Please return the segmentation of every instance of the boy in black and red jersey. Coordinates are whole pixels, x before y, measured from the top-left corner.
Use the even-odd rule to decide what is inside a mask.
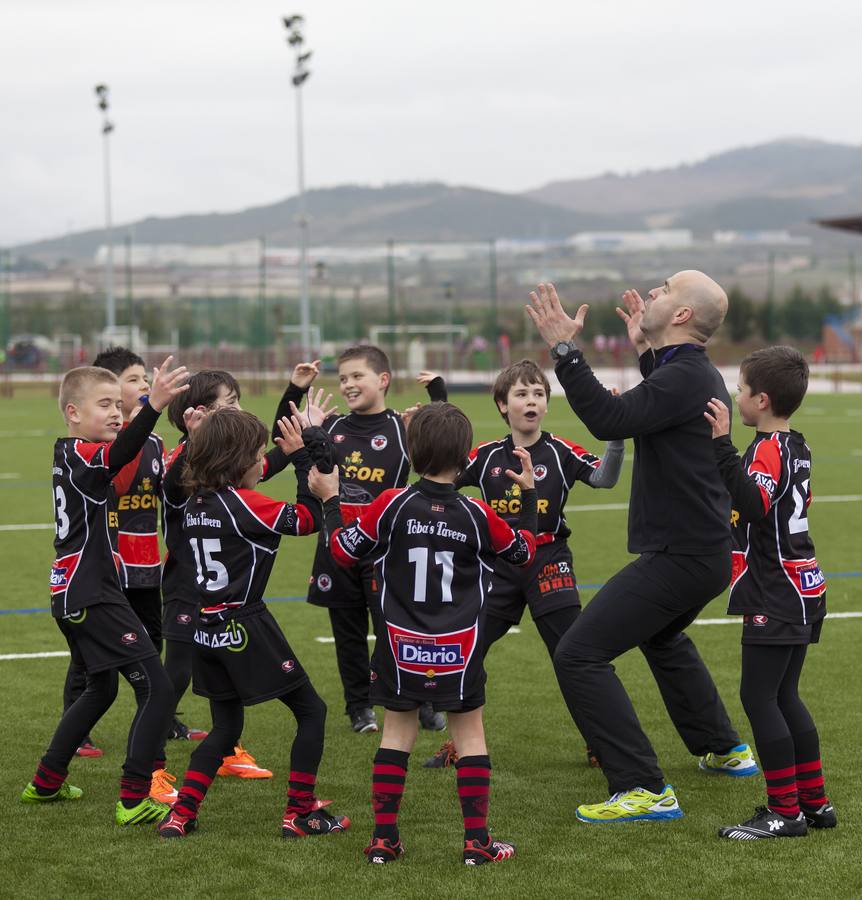
[[[80,798],[82,792],[66,783],[69,762],[84,738],[116,698],[119,671],[134,689],[138,709],[131,726],[115,818],[122,826],[160,819],[167,807],[149,798],[154,759],[167,728],[170,712],[170,684],[151,639],[124,596],[119,574],[122,563],[115,547],[117,514],[111,503],[113,478],[140,453],[161,412],[171,398],[184,391],[185,367],[170,370],[170,357],[155,371],[149,399],[133,422],[123,431],[121,389],[117,376],[105,369],[87,366],[69,371],[60,386],[60,404],[70,436],[56,440],[53,473],[56,526],[56,556],[51,575],[51,610],[69,645],[73,662],[86,670],[86,689],[65,712],[33,779],[21,797],[26,803]]]
[[[790,428],[790,418],[803,400],[808,384],[808,364],[794,348],[778,346],[755,351],[741,363],[737,401],[743,423],[756,429],[755,439],[740,459],[729,437],[729,412],[726,405],[714,397],[705,416],[711,422],[718,466],[732,499],[733,564],[728,613],[743,615],[741,698],[751,725],[766,782],[767,804],[744,823],[720,828],[720,837],[737,840],[805,836],[809,827],[830,828],[837,824],[837,816],[825,792],[818,735],[814,721],[797,693],[808,644],[818,643],[826,606],[826,582],[817,562],[808,529],[807,510],[811,502],[811,454],[802,434]]]
[[[118,526],[118,551],[122,561],[121,576],[124,592],[133,610],[141,621],[159,654],[162,649],[161,561],[158,539],[158,506],[164,466],[164,447],[161,437],[151,433],[138,455],[113,480]],[[93,365],[112,371],[120,380],[124,429],[139,410],[149,391],[149,384],[143,358],[123,347],[110,347],[94,358]],[[86,673],[70,662],[64,693],[64,710],[84,691]],[[159,759],[152,795],[157,799],[170,800],[175,795],[163,770],[164,760]],[[87,735],[78,751],[78,756],[102,756],[102,751]],[[201,739],[206,734],[175,722],[170,735],[175,737],[179,728],[192,739]]]
[[[157,828],[164,837],[183,837],[196,828],[199,808],[224,758],[239,743],[243,725],[244,707],[277,698],[296,716],[297,729],[291,750],[290,786],[281,830],[286,838],[346,831],[349,819],[330,815],[313,796],[317,772],[323,750],[326,708],[262,599],[282,535],[300,536],[318,531],[321,521],[320,503],[308,492],[307,476],[312,462],[303,444],[299,420],[280,419],[278,444],[286,459],[293,463],[297,477],[297,502],[292,504],[271,499],[254,490],[264,473],[268,430],[254,415],[237,409],[222,408],[204,416],[188,445],[184,481],[191,495],[185,507],[183,534],[195,560],[198,614],[194,636],[193,691],[209,699],[214,726],[193,754],[176,803]]]
[[[519,447],[515,452],[523,471],[506,473],[521,489],[520,531],[515,531],[483,501],[462,497],[453,484],[465,465],[472,440],[472,425],[462,411],[448,403],[433,403],[416,411],[407,430],[409,456],[420,480],[409,487],[384,491],[351,526],[342,526],[337,471],[327,477],[312,469],[310,487],[323,501],[330,551],[337,564],[350,567],[373,556],[378,587],[373,618],[377,637],[371,668],[371,700],[386,706],[382,741],[374,761],[372,784],[375,828],[371,844],[365,850],[369,864],[384,864],[404,854],[396,821],[404,787],[409,756],[418,734],[418,708],[430,698],[435,710],[448,711],[448,724],[458,752],[457,781],[465,828],[463,859],[468,866],[500,861],[514,856],[514,847],[508,842],[490,839],[487,824],[491,771],[482,722],[485,676],[482,652],[486,597],[495,554],[518,566],[530,565],[535,553],[536,499],[529,453]]]
[[[226,408],[240,409],[241,388],[232,374],[222,370],[204,370],[191,376],[187,393],[169,406],[168,415],[171,422],[183,435],[179,445],[168,455],[164,480],[162,526],[167,550],[162,573],[162,590],[164,598],[163,631],[166,643],[165,667],[174,685],[176,709],[192,678],[192,656],[198,606],[194,558],[183,532],[185,507],[189,494],[184,482],[186,441],[189,433],[188,422],[195,411],[202,412]],[[240,746],[225,758],[218,774],[249,779],[273,777],[271,771],[258,765],[248,750]],[[284,470],[288,462],[284,454],[277,445],[265,455],[263,481]],[[301,399],[302,392],[289,385],[278,405],[276,420],[290,414],[290,401]],[[309,365],[315,372],[317,363],[302,364],[294,369],[294,378],[300,381]],[[182,724],[175,720],[174,733],[178,736],[189,736],[176,728]],[[315,424],[323,419],[314,408]],[[281,437],[277,427],[275,437]]]
[[[406,485],[410,467],[402,415],[386,407],[386,396],[391,380],[391,368],[386,354],[376,346],[361,345],[345,350],[338,358],[340,391],[346,402],[349,414],[328,416],[322,425],[332,439],[340,472],[341,503],[345,525],[352,521],[385,490]],[[372,565],[367,561],[346,572],[334,564],[328,551],[325,535],[321,534],[309,581],[308,602],[328,609],[334,638],[338,668],[344,691],[345,710],[356,733],[377,732],[378,725],[369,698],[368,617],[374,594]],[[424,371],[417,379],[425,385],[432,400],[446,400],[444,379]],[[443,730],[445,720],[426,705],[421,712],[422,726],[431,730]],[[310,372],[294,386],[304,391],[313,382],[314,373]]]
[[[593,488],[613,488],[617,483],[625,451],[622,440],[609,442],[601,459],[580,446],[540,428],[548,409],[551,387],[541,368],[532,360],[523,360],[504,369],[494,383],[493,398],[499,412],[512,431],[503,439],[483,443],[471,450],[468,465],[457,481],[457,487],[479,486],[483,500],[512,526],[520,513],[520,488],[506,477],[505,471],[516,466],[515,447],[525,447],[531,454],[537,496],[538,524],[536,560],[528,567],[514,567],[499,556],[494,566],[493,589],[489,594],[483,653],[520,621],[526,605],[552,659],[558,642],[579,615],[581,608],[571,551],[567,542],[571,534],[564,511],[569,492],[578,482]],[[454,760],[452,741],[447,741],[424,765],[431,768],[446,767]],[[591,764],[596,765],[595,757],[587,751]]]

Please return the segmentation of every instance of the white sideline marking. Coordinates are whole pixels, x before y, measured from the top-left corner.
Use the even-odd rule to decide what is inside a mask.
[[[23,653],[4,654],[0,655],[0,660],[10,660],[29,659],[42,658],[65,657],[71,656],[69,651],[45,651],[47,652]]]
[[[30,523],[28,524],[14,524],[0,525],[0,532],[10,532],[36,530],[54,530],[56,526],[52,523]]]
[[[13,480],[21,478],[21,474],[13,472],[2,472],[0,475],[0,480]]]
[[[67,651],[45,651],[47,652],[24,653],[4,654],[0,655],[0,661],[28,659],[66,657],[71,654]],[[693,624],[698,625],[714,625],[737,624],[741,621],[741,617],[728,617],[712,619],[696,619]],[[848,612],[836,612],[827,614],[827,619],[841,619],[862,618],[862,611],[850,611]],[[330,636],[316,636],[315,641],[324,644],[334,643],[334,638]],[[506,634],[518,635],[522,633],[522,629],[518,626],[512,626]],[[368,635],[369,642],[375,640],[374,635]]]

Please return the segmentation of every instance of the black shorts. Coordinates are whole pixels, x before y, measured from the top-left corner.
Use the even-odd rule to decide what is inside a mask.
[[[314,605],[332,609],[362,606],[371,606],[376,590],[374,583],[373,562],[369,560],[362,560],[355,566],[348,569],[340,566],[334,562],[327,546],[321,539],[317,547],[311,575],[309,579],[308,602]]]
[[[251,705],[281,696],[307,683],[309,679],[273,616],[261,602],[231,614],[226,620],[198,620],[195,631],[195,650],[193,656],[193,692],[213,700],[241,700],[244,705]]]
[[[803,624],[788,623],[763,615],[744,615],[741,643],[745,645],[802,645],[819,643],[823,622],[822,618],[813,623]]]
[[[198,603],[181,600],[170,600],[164,602],[163,612],[162,635],[165,639],[183,643],[194,643],[194,637],[198,616]]]
[[[466,712],[484,705],[486,676],[482,651],[482,619],[477,626],[432,636],[385,623],[375,621],[376,643],[370,666],[370,703],[394,710],[407,711],[429,702],[437,711]],[[429,662],[417,654],[451,654],[451,663],[441,656],[437,662]]]
[[[531,615],[534,620],[548,613],[567,607],[581,607],[573,566],[571,552],[566,541],[559,540],[551,543],[537,546],[535,560],[527,567],[517,567],[497,557],[492,578],[492,589],[488,595],[486,603],[487,613],[512,624],[520,623],[525,605],[529,605]]]
[[[83,666],[90,675],[117,668],[158,654],[144,626],[126,602],[110,602],[88,606],[78,612],[56,620],[58,626],[66,639],[70,649],[73,665]]]

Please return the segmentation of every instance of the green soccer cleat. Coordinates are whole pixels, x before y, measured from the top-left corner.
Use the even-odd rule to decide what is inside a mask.
[[[746,777],[758,774],[760,770],[755,760],[750,745],[742,744],[733,748],[726,754],[709,753],[699,758],[699,768],[704,771],[727,775],[733,777]]]
[[[78,800],[83,796],[83,791],[79,788],[64,782],[58,790],[54,793],[46,796],[40,795],[36,792],[35,787],[31,781],[21,794],[21,802],[29,804],[46,803],[68,800]]]
[[[671,785],[666,785],[662,794],[656,794],[641,788],[616,793],[603,803],[579,806],[576,811],[576,816],[580,821],[591,824],[676,819],[684,816]]]
[[[131,808],[124,807],[121,801],[117,802],[115,817],[116,822],[123,827],[161,821],[170,811],[170,806],[147,797]]]

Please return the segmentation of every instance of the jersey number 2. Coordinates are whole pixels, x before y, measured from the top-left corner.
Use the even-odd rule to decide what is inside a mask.
[[[414,588],[414,602],[426,602],[426,595],[428,560],[428,549],[423,547],[411,548],[408,552],[408,560],[416,565]],[[434,557],[435,565],[442,567],[441,588],[441,596],[442,602],[452,602],[452,593],[451,589],[454,571],[454,551],[437,551]]]
[[[190,538],[190,543],[194,554],[197,572],[197,584],[204,585],[208,591],[216,591],[227,587],[229,581],[228,572],[224,565],[213,557],[213,553],[221,551],[221,544],[219,539],[197,539]]]
[[[794,484],[792,488],[792,498],[794,502],[794,510],[789,519],[788,528],[790,534],[808,533],[808,529],[806,499],[808,492],[809,478],[801,482],[801,490]]]

